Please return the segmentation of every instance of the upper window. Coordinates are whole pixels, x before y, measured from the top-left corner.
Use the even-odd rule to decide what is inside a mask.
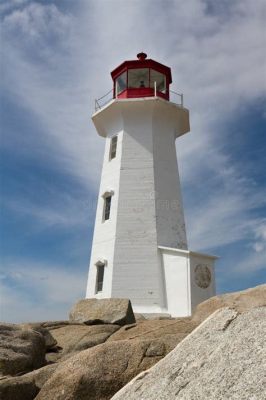
[[[144,88],[144,87],[148,88],[149,86],[149,69],[147,68],[144,68],[140,69],[129,69],[128,72],[128,88]]]
[[[110,147],[109,160],[111,160],[115,158],[116,156],[117,146],[117,142],[118,138],[119,137],[115,136],[111,138]]]
[[[123,91],[127,88],[127,73],[126,71],[120,75],[116,80],[116,93],[117,95]]]
[[[166,82],[165,75],[152,69],[150,71],[150,85],[153,89],[155,86],[155,81],[156,83],[156,87],[157,91],[164,93],[166,92]]]
[[[110,218],[111,203],[111,199],[112,197],[113,196],[109,195],[104,198],[104,208],[103,217],[103,221],[109,220]]]

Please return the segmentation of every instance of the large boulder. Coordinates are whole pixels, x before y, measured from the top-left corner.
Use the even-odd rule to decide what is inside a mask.
[[[56,340],[59,347],[63,349],[62,353],[64,354],[76,351],[80,351],[95,346],[104,342],[115,332],[121,327],[118,325],[113,325],[93,325],[89,326],[85,325],[70,325],[50,330],[51,334]]]
[[[4,400],[33,400],[36,396],[44,384],[50,377],[58,366],[55,363],[54,365],[49,365],[24,375],[15,377],[11,377],[3,378],[0,382],[0,398]]]
[[[212,297],[209,299],[201,303],[197,306],[193,315],[193,321],[197,323],[201,323],[203,321],[216,310],[224,307],[228,307],[233,308],[240,312],[243,312],[255,307],[266,306],[266,284],[259,286],[242,291],[224,294]]]
[[[145,320],[139,320],[138,324],[128,325],[123,327],[108,338],[108,342],[110,341],[127,340],[151,340],[158,339],[163,342],[165,347],[166,353],[170,351],[194,329],[199,324],[188,318],[177,318],[179,319]]]
[[[216,311],[185,339],[169,354],[155,366],[139,375],[115,395],[111,400],[207,400],[222,400],[226,399],[245,400],[258,400],[264,398],[265,390],[263,379],[265,368],[266,353],[265,346],[266,316],[266,307],[252,309],[240,315],[236,310],[226,308]]]
[[[19,327],[24,330],[30,329],[34,331],[38,332],[44,337],[46,349],[49,350],[55,347],[57,343],[57,342],[53,336],[51,334],[48,329],[42,326],[41,324],[37,323],[23,323],[25,324],[20,324]]]
[[[130,300],[124,299],[111,298],[109,299],[84,299],[77,302],[73,307],[70,312],[70,316],[69,317],[71,322],[80,322],[84,323],[88,325],[99,324],[114,324],[122,326],[125,325],[130,324],[135,322],[135,319]]]
[[[45,363],[45,350],[46,352],[45,339],[41,333],[28,329],[22,329],[18,326],[13,324],[0,324],[0,375],[15,375],[19,373],[24,373],[42,367]]]
[[[165,356],[166,353],[164,344],[158,340],[136,341],[125,340],[121,341],[107,342],[102,344],[78,353],[60,364],[52,376],[45,384],[35,399],[37,400],[107,400],[135,376],[140,372],[149,368]]]

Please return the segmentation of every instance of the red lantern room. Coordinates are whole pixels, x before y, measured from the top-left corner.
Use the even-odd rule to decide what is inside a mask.
[[[169,100],[169,86],[172,82],[171,72],[170,68],[151,59],[147,59],[147,54],[142,52],[137,55],[138,60],[132,60],[124,62],[110,73],[114,82],[113,91],[113,98],[129,98],[150,97],[157,96],[167,100]]]

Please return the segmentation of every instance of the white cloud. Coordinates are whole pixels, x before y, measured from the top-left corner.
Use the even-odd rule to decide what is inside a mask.
[[[40,203],[21,199],[5,199],[2,203],[2,207],[6,208],[13,213],[15,213],[16,217],[20,216],[29,218],[29,223],[34,223],[34,229],[36,229],[36,224],[38,224],[39,228],[55,227],[65,229],[82,227],[84,226],[89,227],[94,223],[94,219],[97,203],[94,199],[84,201],[78,198],[66,195],[62,195],[59,190],[56,194],[57,198],[55,202],[51,201],[44,203]]]
[[[22,6],[30,1],[31,0],[3,0],[2,4],[0,4],[0,13],[4,13],[9,12],[9,11],[18,7]]]
[[[246,257],[241,257],[241,255],[235,264],[232,269],[232,272],[239,274],[242,274],[251,275],[256,272],[263,271],[265,275],[266,273],[266,250],[258,252],[251,253]]]
[[[1,319],[10,322],[37,321],[50,319],[68,319],[68,313],[71,306],[79,299],[84,297],[87,276],[83,269],[76,265],[68,269],[61,265],[39,264],[29,260],[21,260],[11,261],[4,265],[2,269],[0,282],[1,290]]]
[[[253,248],[256,252],[260,252],[264,250],[265,246],[264,244],[260,242],[257,242],[253,244]]]
[[[263,219],[256,227],[254,231],[255,231],[255,243],[253,243],[253,247],[256,252],[259,253],[263,252],[265,256],[265,265],[266,263],[266,219]]]

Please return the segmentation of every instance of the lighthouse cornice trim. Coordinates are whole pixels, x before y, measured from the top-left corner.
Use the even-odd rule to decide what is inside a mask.
[[[188,112],[189,112],[189,110],[181,104],[161,98],[162,97],[152,96],[154,97],[150,97],[130,98],[116,98],[111,100],[106,104],[99,108],[92,114],[92,119],[97,115],[101,113],[105,110],[112,106],[113,104],[118,103],[147,102],[153,102],[155,101],[163,103],[169,105],[171,105],[176,108],[184,110]]]
[[[176,248],[172,248],[164,246],[158,246],[158,249],[165,251],[174,252],[182,254],[193,255],[195,256],[207,258],[215,260],[220,258],[219,256],[207,254],[205,253],[197,252],[189,250],[180,249]]]
[[[175,136],[176,138],[190,131],[189,116],[189,110],[182,106],[158,97],[147,97],[145,98],[115,99],[113,100],[101,109],[92,115],[92,120],[99,135],[103,137],[111,136],[110,129],[110,122],[116,120],[116,126],[119,120],[120,121],[118,130],[121,131],[123,128],[123,112],[129,110],[132,112],[140,107],[147,112],[160,112],[167,113],[168,117],[172,119],[175,126]]]

